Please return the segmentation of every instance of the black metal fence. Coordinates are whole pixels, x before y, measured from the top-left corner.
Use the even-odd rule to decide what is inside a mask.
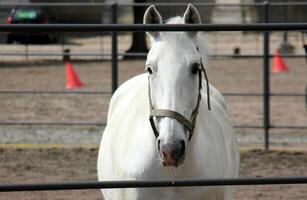
[[[307,184],[307,176],[298,176],[296,177],[259,177],[237,178],[215,179],[202,179],[180,180],[166,180],[144,181],[111,181],[89,182],[74,182],[60,183],[28,184],[4,184],[0,185],[0,192],[10,192],[33,191],[42,191],[65,190],[74,190],[97,189],[107,189],[130,188],[150,188],[175,187],[210,186],[230,186],[241,185],[239,186],[248,185],[267,185],[300,184]]]
[[[263,96],[263,126],[247,125],[236,125],[237,128],[259,128],[264,129],[265,137],[265,150],[269,149],[269,129],[274,128],[301,129],[306,129],[307,126],[277,125],[272,125],[270,122],[270,97],[275,96],[296,96],[307,97],[307,93],[270,93],[270,64],[269,59],[273,56],[269,53],[270,48],[269,44],[270,38],[270,31],[291,30],[307,30],[307,23],[270,23],[270,7],[274,6],[293,5],[294,3],[266,3],[244,4],[232,4],[220,5],[223,6],[257,6],[263,8],[264,18],[264,23],[246,24],[198,24],[190,25],[186,24],[178,25],[149,25],[135,24],[131,25],[123,24],[117,24],[117,14],[118,6],[147,6],[150,4],[123,4],[119,5],[115,3],[95,3],[91,4],[77,3],[74,5],[81,6],[110,6],[112,10],[112,24],[50,24],[46,25],[36,24],[20,24],[16,25],[12,24],[9,25],[5,24],[0,24],[0,32],[40,32],[44,31],[53,32],[103,32],[105,31],[112,32],[112,50],[111,54],[112,62],[112,93],[115,91],[118,85],[118,49],[117,32],[136,31],[221,31],[259,31],[263,32],[263,60],[263,93],[224,93],[225,96]],[[94,123],[49,123],[13,122],[0,122],[0,124],[9,125],[19,124],[24,125],[94,125]],[[20,4],[17,6],[71,6],[71,3],[32,3],[30,4]],[[12,93],[21,93],[25,94],[42,93],[56,94],[63,93],[71,93],[73,92],[67,92],[25,91],[0,91],[5,94]],[[88,94],[109,94],[108,92],[86,91],[81,91],[79,92],[74,92],[72,93]],[[179,3],[173,4],[161,3],[157,3],[158,6],[182,6],[187,4]],[[215,6],[217,4],[195,3],[195,5],[204,6]],[[0,4],[0,6],[12,6],[16,4]],[[297,5],[307,5],[307,3],[295,3],[296,6]],[[248,57],[252,57],[255,55],[244,55]],[[105,125],[103,124],[95,124],[96,125]]]

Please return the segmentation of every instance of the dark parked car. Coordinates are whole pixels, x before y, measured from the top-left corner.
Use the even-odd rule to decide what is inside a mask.
[[[16,9],[12,9],[10,15],[7,17],[6,22],[8,24],[43,24],[54,23],[56,22],[54,17],[49,14],[45,11],[39,8],[14,8]],[[7,38],[6,42],[9,44],[14,42],[15,41],[22,43],[53,43],[57,42],[58,38],[57,34],[53,33],[9,33],[11,32],[7,33]]]

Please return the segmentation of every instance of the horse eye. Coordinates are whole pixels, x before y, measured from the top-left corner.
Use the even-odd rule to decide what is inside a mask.
[[[192,66],[191,71],[192,74],[197,74],[200,68],[198,63],[194,63]]]
[[[151,67],[147,66],[145,69],[149,74],[153,74],[153,69],[152,71]]]

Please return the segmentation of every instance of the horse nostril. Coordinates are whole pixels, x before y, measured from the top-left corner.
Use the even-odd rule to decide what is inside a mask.
[[[177,161],[183,158],[185,154],[186,149],[186,145],[184,140],[180,140],[175,142],[176,143],[168,143],[164,144],[163,141],[163,140],[158,139],[157,142],[158,148],[160,155],[164,160],[172,161]]]
[[[180,157],[182,157],[184,155],[185,151],[185,142],[186,141],[182,140],[180,141],[181,145]]]

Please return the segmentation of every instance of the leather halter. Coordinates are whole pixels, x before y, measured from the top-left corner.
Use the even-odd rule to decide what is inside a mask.
[[[196,106],[192,112],[190,120],[181,114],[175,111],[166,109],[156,109],[153,104],[151,98],[151,90],[149,76],[148,77],[148,90],[150,110],[150,114],[149,119],[151,126],[156,138],[158,138],[159,134],[159,132],[156,127],[154,120],[154,117],[167,117],[175,119],[179,122],[184,125],[184,127],[188,130],[189,134],[189,140],[192,138],[194,131],[195,126],[200,104],[201,99],[202,79],[202,73],[203,71],[206,80],[207,92],[207,99],[208,109],[211,110],[210,100],[209,83],[207,75],[201,59],[200,67],[198,71],[199,81],[199,92]]]

